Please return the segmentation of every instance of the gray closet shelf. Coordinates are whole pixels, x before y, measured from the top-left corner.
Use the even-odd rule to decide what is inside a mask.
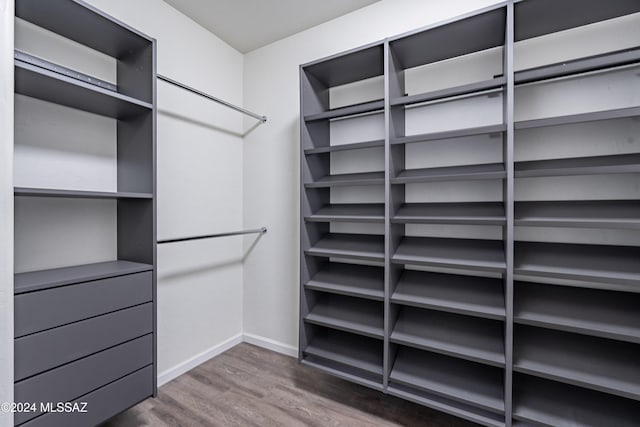
[[[462,137],[489,134],[489,135],[499,133],[506,131],[506,124],[497,124],[495,125],[489,125],[438,132],[398,137],[390,137],[390,144],[392,145],[405,144],[419,142],[435,141]]]
[[[316,302],[304,319],[306,322],[318,325],[379,339],[383,339],[384,335],[383,320],[382,312],[384,306],[379,302],[344,296],[328,294],[319,294]]]
[[[435,266],[501,272],[506,268],[502,241],[447,238],[404,237],[399,244],[398,248],[391,258],[391,263],[402,264],[409,264]]]
[[[488,90],[500,88],[506,84],[506,77],[496,77],[491,79],[467,84],[414,95],[409,95],[393,99],[389,102],[391,106],[408,105],[425,102],[444,99],[460,95],[465,95]]]
[[[622,154],[620,155],[598,156],[589,157],[543,160],[520,162],[515,162],[515,178],[532,177],[563,176],[607,174],[613,174],[636,173],[640,172],[640,154]]]
[[[391,223],[397,223],[452,224],[502,225],[506,224],[506,219],[504,213],[504,206],[502,202],[469,202],[465,203],[406,203],[399,207],[396,214],[391,219]]]
[[[520,326],[514,352],[514,371],[536,376],[637,400],[640,398],[640,361],[637,356],[640,345],[632,344],[564,332],[553,332],[529,326]]]
[[[154,194],[148,193],[118,192],[89,191],[79,190],[49,189],[37,188],[15,187],[14,192],[15,196],[28,197],[42,197],[65,198],[98,199],[152,199]]]
[[[375,100],[377,101],[372,101],[343,107],[334,109],[321,113],[305,116],[304,119],[307,122],[311,122],[321,120],[344,118],[355,115],[377,111],[383,114],[384,106],[384,100]]]
[[[308,182],[303,185],[308,188],[320,188],[338,186],[348,186],[371,185],[380,185],[384,184],[384,172],[368,172],[366,173],[340,174],[325,176],[316,180],[313,182]]]
[[[595,201],[559,201],[537,202],[515,202],[514,222],[516,226],[563,227],[630,229],[640,229],[640,202],[633,200],[597,200]]]
[[[601,426],[636,427],[640,416],[640,406],[637,401],[609,395],[580,387],[568,385],[548,380],[539,379],[521,374],[517,375],[514,385],[514,418],[525,423],[548,426]]]
[[[606,71],[614,67],[622,66],[640,61],[640,49],[633,48],[578,59],[571,61],[567,61],[515,72],[514,76],[515,84],[522,84],[535,82],[583,73],[597,71]]]
[[[490,319],[505,320],[504,296],[503,283],[498,279],[428,272],[404,270],[390,299],[393,304],[405,305]]]
[[[384,236],[358,234],[335,233],[325,235],[305,253],[315,256],[338,257],[364,260],[379,261],[384,261]]]
[[[153,108],[151,104],[120,93],[115,92],[23,62],[15,60],[15,89],[16,93],[73,108],[113,118],[121,119],[150,112]]]
[[[390,374],[390,380],[397,383],[415,388],[476,407],[480,409],[500,414],[504,414],[504,402],[503,398],[502,373],[501,369],[403,346],[399,347],[395,362]]]
[[[42,270],[15,274],[14,279],[14,293],[18,294],[62,286],[131,274],[153,270],[153,265],[123,260],[111,261],[70,267]]]
[[[144,50],[148,48],[148,38],[133,28],[107,15],[96,8],[81,1],[65,0],[21,0],[16,3],[16,16],[55,33],[110,56],[121,59],[139,50]],[[71,21],[75,25],[68,25]]]
[[[535,119],[523,121],[517,121],[514,123],[515,129],[529,129],[533,128],[557,126],[562,125],[615,119],[622,118],[628,118],[640,116],[640,107],[624,108],[584,113],[561,116],[556,116],[548,118]]]
[[[317,154],[321,154],[333,152],[360,149],[380,147],[384,147],[384,142],[383,138],[382,140],[377,140],[360,142],[340,145],[324,146],[306,149],[304,151],[305,155]]]
[[[547,285],[533,283],[515,282],[516,291],[520,297],[515,301],[514,312],[514,321],[519,324],[536,326],[544,328],[558,330],[640,344],[640,313],[637,309],[640,305],[640,295],[627,293],[621,294],[599,290]]]
[[[398,176],[390,179],[391,184],[404,184],[420,182],[448,181],[463,180],[502,179],[507,178],[503,163],[496,163],[494,164],[487,164],[458,166],[438,167],[418,169],[408,169],[400,171]]]
[[[373,374],[382,376],[382,342],[378,340],[340,332],[333,332],[324,336],[317,336],[305,350],[305,353],[321,358],[339,363]]]
[[[329,262],[311,278],[312,279],[303,285],[308,289],[356,297],[380,301],[384,300],[384,269],[380,267],[358,265]]]
[[[487,411],[482,410],[476,407],[453,400],[431,393],[398,383],[391,382],[387,389],[389,394],[413,402],[468,420],[481,425],[493,427],[504,427],[503,416]]]
[[[305,221],[318,222],[359,222],[384,223],[384,204],[357,204],[330,204],[322,207],[309,216],[305,217]]]
[[[443,312],[428,310],[406,306],[401,309],[390,336],[390,341],[393,343],[480,363],[504,368],[505,363],[503,337],[503,324],[494,320],[480,319]]]
[[[515,247],[514,273],[528,276],[561,279],[566,279],[590,282],[590,286],[604,289],[640,292],[640,248],[623,246],[528,242],[516,242]]]

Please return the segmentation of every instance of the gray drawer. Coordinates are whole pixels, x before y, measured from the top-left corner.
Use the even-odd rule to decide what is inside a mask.
[[[27,336],[15,340],[15,354],[14,373],[16,382],[31,376],[73,361],[152,332],[153,328],[153,303],[147,303],[138,306]]]
[[[87,402],[86,413],[48,413],[21,425],[27,427],[89,427],[96,426],[148,397],[153,395],[153,368],[149,366],[82,397],[75,401],[80,402]]]
[[[153,273],[151,271],[128,275],[93,281],[35,292],[15,295],[15,336],[19,337],[118,310],[148,302],[152,300],[152,287]]]
[[[153,362],[153,336],[150,334],[109,349],[77,361],[46,372],[16,383],[14,390],[14,401],[19,402],[35,403],[39,408],[41,402],[66,402],[71,401],[148,365]],[[15,424],[19,424],[36,417],[41,413],[15,413]]]

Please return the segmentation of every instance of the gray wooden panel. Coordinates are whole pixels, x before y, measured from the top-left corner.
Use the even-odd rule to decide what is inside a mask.
[[[37,404],[51,402],[65,402],[73,400],[142,368],[153,363],[153,338],[151,334],[145,336],[85,358],[19,382],[14,387],[14,401],[19,402],[28,402]],[[42,412],[32,413],[15,413],[15,424],[22,423],[38,416]]]
[[[15,350],[14,379],[18,381],[39,373],[76,360],[107,348],[149,333],[153,331],[153,317],[152,302],[143,305],[131,308],[42,332],[19,338],[15,340]]]
[[[148,302],[152,300],[152,272],[144,272],[56,288],[38,292],[34,292],[17,295],[14,300],[15,338],[107,313]]]
[[[80,398],[75,401],[80,402],[86,402],[87,413],[49,413],[23,424],[24,427],[80,427],[95,426],[152,395],[153,391],[153,368],[149,366]]]

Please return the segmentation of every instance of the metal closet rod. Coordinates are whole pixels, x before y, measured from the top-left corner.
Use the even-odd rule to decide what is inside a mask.
[[[253,234],[257,233],[259,234],[263,234],[267,232],[267,227],[260,227],[262,228],[230,232],[207,235],[197,236],[182,238],[161,240],[156,243],[160,244],[180,242],[196,240],[222,237],[240,235]]]
[[[263,115],[258,114],[237,106],[221,99],[203,92],[174,80],[163,75],[157,74],[157,78],[171,84],[191,92],[195,94],[218,103],[237,111],[250,116],[264,123],[267,121],[267,117]]]

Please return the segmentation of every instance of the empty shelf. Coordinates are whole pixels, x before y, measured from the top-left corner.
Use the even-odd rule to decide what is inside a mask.
[[[587,427],[600,426],[637,427],[640,416],[640,405],[635,401],[585,389],[578,387],[517,374],[514,378],[514,418],[520,421],[555,427]]]
[[[153,270],[152,265],[120,260],[114,261],[91,264],[53,269],[42,270],[15,274],[14,279],[14,292],[17,294],[56,287],[70,284],[84,282],[118,276]]]
[[[391,106],[406,105],[442,99],[460,95],[470,94],[487,90],[500,88],[506,84],[506,77],[498,77],[487,80],[467,84],[430,92],[396,98],[390,101]]]
[[[300,361],[301,364],[315,368],[342,379],[374,389],[379,391],[383,391],[382,376],[363,371],[359,369],[355,368],[326,359],[320,358],[313,355],[307,354]]]
[[[514,256],[514,273],[528,276],[578,280],[589,282],[594,282],[593,287],[615,290],[626,290],[640,293],[640,248],[634,247],[548,243],[526,242],[516,242]]]
[[[382,140],[377,140],[361,142],[347,144],[318,147],[303,150],[306,155],[320,154],[341,151],[370,148],[380,147],[384,147],[385,139],[380,139]]]
[[[482,363],[500,367],[505,367],[505,356],[503,323],[491,320],[470,318],[465,316],[409,307],[403,307],[392,331],[390,338],[391,342]]]
[[[408,386],[391,382],[387,389],[387,393],[437,410],[446,413],[489,427],[505,427],[504,417],[489,411],[485,411],[475,407],[431,393]]]
[[[305,115],[304,120],[307,122],[345,117],[384,109],[384,100],[377,100],[375,101],[367,102],[334,109],[321,113],[309,115]]]
[[[332,331],[326,335],[321,332],[330,332],[326,331],[317,331],[318,335],[313,338],[308,346],[304,349],[304,353],[339,363],[374,374],[379,375],[383,375],[382,359],[383,361],[383,350],[382,341],[342,332]]]
[[[401,346],[398,351],[390,376],[390,381],[413,387],[486,410],[502,414],[504,410],[502,370],[497,368]]]
[[[500,133],[506,131],[506,124],[498,124],[496,125],[490,125],[470,128],[460,129],[422,134],[399,137],[391,139],[390,144],[404,144],[440,140],[470,136]]]
[[[516,282],[514,304],[514,321],[518,323],[626,341],[640,343],[640,295],[634,294],[529,283]]]
[[[308,254],[316,256],[339,257],[378,261],[384,261],[384,236],[378,235],[350,234],[327,234],[316,243],[309,249],[304,252]]]
[[[395,290],[390,298],[393,303],[474,316],[492,319],[503,320],[505,316],[504,283],[499,279],[485,278],[438,273],[405,270],[400,278]]]
[[[15,60],[15,92],[22,95],[109,117],[121,119],[152,111],[153,105],[116,92],[112,91],[26,63]]]
[[[543,127],[548,127],[568,124],[588,122],[621,118],[640,116],[640,107],[629,107],[631,108],[626,108],[593,112],[545,118],[520,121],[516,121],[514,124],[516,130]]]
[[[519,326],[516,330],[514,341],[514,358],[513,367],[515,371],[550,379],[638,400],[640,396],[640,345],[631,344],[563,332],[546,330],[528,326]]]
[[[552,64],[516,72],[514,76],[516,84],[520,84],[565,76],[580,73],[604,69],[636,62],[640,61],[640,49],[628,49],[595,56],[587,57],[575,60]]]
[[[514,220],[516,226],[566,227],[601,228],[640,228],[640,202],[632,200],[612,201],[572,201],[526,202],[515,202],[515,209]]]
[[[43,197],[66,198],[104,199],[152,199],[153,195],[150,193],[114,192],[90,191],[67,190],[59,189],[29,188],[19,187],[15,187],[14,192],[15,196],[30,197]]]
[[[348,186],[371,185],[380,185],[384,184],[385,176],[385,172],[368,172],[366,173],[342,174],[325,176],[313,182],[307,183],[304,184],[306,188],[317,188],[337,186]]]
[[[503,179],[507,176],[505,170],[503,163],[495,164],[470,165],[417,169],[410,169],[401,171],[397,177],[390,180],[392,184],[403,184],[419,182],[445,181],[466,180]]]
[[[305,217],[305,221],[322,222],[375,222],[384,223],[385,209],[384,204],[329,204],[319,209],[310,216]]]
[[[384,298],[384,271],[382,267],[363,266],[348,264],[329,262],[305,284],[306,288],[320,291],[340,294],[382,301]]]
[[[396,252],[392,257],[392,263],[437,266],[503,272],[506,267],[505,262],[503,241],[459,239],[410,237],[404,237],[401,242]]]
[[[495,203],[415,203],[405,204],[400,207],[397,213],[391,220],[392,223],[420,223],[443,224],[467,224],[490,225],[502,225],[506,222],[504,206],[500,201]]]
[[[640,154],[627,154],[623,155],[619,155],[573,158],[519,162],[515,163],[515,178],[530,177],[561,176],[603,174],[612,174],[635,173],[640,172]]]
[[[531,2],[524,1],[514,4],[514,17],[517,24],[514,28],[514,38],[516,42],[527,39],[574,28],[634,13],[640,11],[640,5],[634,1],[612,1],[607,4],[608,7],[604,8],[599,0],[592,1],[578,0],[564,0],[560,2],[553,0],[539,0]]]
[[[324,295],[318,295],[318,300],[309,313],[303,318],[306,322],[341,330],[356,333],[374,338],[382,339],[384,335],[384,313],[382,303],[375,301],[371,301],[350,297],[326,294]]]

